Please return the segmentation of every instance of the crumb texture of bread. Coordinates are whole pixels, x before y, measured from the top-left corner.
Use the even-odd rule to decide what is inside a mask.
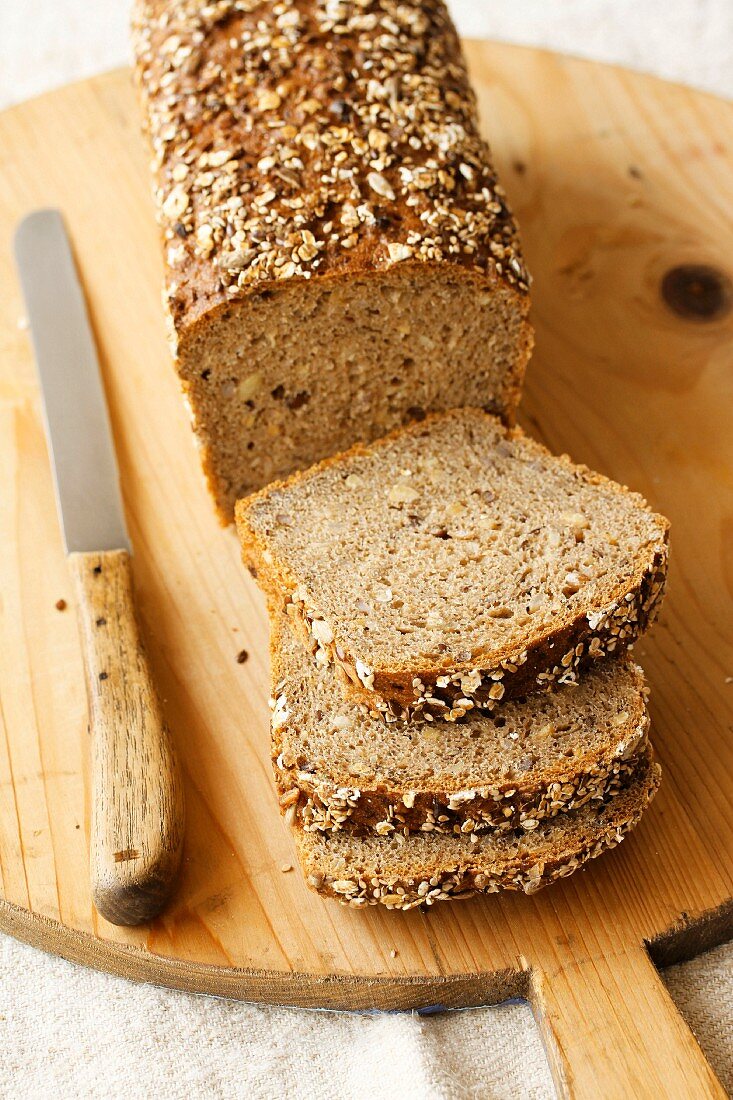
[[[426,411],[477,403],[511,420],[531,347],[528,284],[518,232],[481,132],[458,38],[442,0],[304,1],[295,5],[238,0],[136,0],[133,18],[136,77],[152,151],[156,207],[164,238],[171,340],[207,476],[223,520],[230,520],[236,498],[359,440],[371,440]]]
[[[628,785],[645,748],[648,727],[642,671],[627,658],[598,663],[575,685],[535,694],[523,702],[507,702],[498,714],[469,716],[464,723],[386,723],[369,715],[363,706],[344,698],[335,668],[313,662],[284,617],[273,624],[272,663],[272,753],[279,803],[289,822],[308,831],[370,833],[385,836],[418,832],[465,834],[538,828],[542,821],[592,802],[599,804]]]
[[[544,823],[534,831],[476,837],[421,834],[406,839],[402,836],[370,837],[300,831],[295,833],[297,852],[306,881],[315,891],[353,907],[380,904],[390,909],[404,910],[445,900],[455,900],[506,889],[531,894],[559,878],[570,875],[589,860],[618,845],[639,820],[658,788],[661,772],[647,748],[632,784],[601,806],[587,806]]]
[[[456,409],[398,431],[368,447],[359,446],[238,503],[237,522],[245,560],[274,600],[283,605],[303,637],[318,646],[317,658],[338,664],[355,694],[390,717],[430,715],[454,720],[477,706],[487,709],[541,687],[576,681],[583,664],[624,651],[649,626],[662,596],[667,568],[668,521],[650,511],[642,497],[563,457],[556,457],[525,435],[478,409]]]

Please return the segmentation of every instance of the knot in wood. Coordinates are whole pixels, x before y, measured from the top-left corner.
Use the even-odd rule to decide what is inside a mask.
[[[681,318],[694,321],[708,322],[720,319],[729,313],[733,304],[733,285],[729,277],[723,272],[708,265],[696,264],[682,264],[671,269],[665,274],[661,284],[661,295],[668,307]]]

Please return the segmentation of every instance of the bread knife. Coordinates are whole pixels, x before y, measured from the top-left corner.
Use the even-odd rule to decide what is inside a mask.
[[[125,522],[115,452],[99,366],[84,297],[61,213],[47,208],[31,213],[17,226],[15,252],[42,391],[46,432],[51,455],[58,511],[75,590],[85,668],[91,740],[91,795],[90,876],[93,902],[104,918],[117,925],[137,925],[153,918],[169,898],[180,863],[184,825],[183,789],[174,750],[141,638],[135,610],[131,568],[131,549]]]

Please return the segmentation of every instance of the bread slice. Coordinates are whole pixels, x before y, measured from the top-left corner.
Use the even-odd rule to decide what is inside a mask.
[[[237,520],[244,561],[318,648],[317,658],[338,663],[353,691],[378,710],[401,718],[419,715],[456,719],[477,706],[490,711],[500,700],[521,697],[534,688],[574,681],[582,664],[628,648],[652,621],[663,591],[667,565],[667,520],[650,512],[641,496],[550,452],[517,429],[507,429],[495,418],[477,409],[460,409],[426,418],[368,447],[358,446],[237,503]]]
[[[355,907],[377,904],[399,910],[506,889],[530,894],[557,879],[568,876],[588,860],[617,845],[637,823],[658,788],[661,772],[648,747],[630,786],[601,806],[590,805],[546,822],[533,831],[476,837],[421,834],[410,837],[362,837],[341,833],[334,836],[297,830],[295,836],[297,851],[306,882],[319,893]]]
[[[165,0],[135,0],[133,22],[137,83],[153,154],[154,194],[164,242],[171,343],[206,475],[222,521],[231,522],[236,498],[357,441],[373,439],[424,411],[477,403],[511,419],[532,345],[528,285],[518,231],[483,137],[458,37],[441,0],[366,10],[364,4],[175,3]]]
[[[508,702],[497,716],[474,715],[461,723],[383,723],[357,704],[344,699],[334,668],[314,665],[283,618],[273,623],[272,670],[273,683],[272,752],[279,803],[290,820],[311,831],[390,834],[416,832],[468,834],[522,828],[529,833],[546,819],[591,802],[597,803],[627,785],[645,747],[648,724],[643,673],[628,657],[600,663],[575,685],[532,696],[524,703]]]

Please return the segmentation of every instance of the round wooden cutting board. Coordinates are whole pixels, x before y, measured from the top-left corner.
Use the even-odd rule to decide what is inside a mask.
[[[662,790],[640,827],[624,844],[577,875],[533,897],[505,895],[413,912],[351,911],[320,899],[305,887],[273,795],[268,754],[268,636],[264,602],[240,565],[234,533],[219,528],[205,491],[167,348],[160,299],[162,263],[136,106],[126,70],[63,89],[0,116],[0,420],[0,718],[0,928],[52,952],[133,978],[256,1001],[349,1008],[461,1006],[527,995],[534,1006],[561,1091],[574,1095],[723,1095],[689,1031],[671,1003],[654,965],[690,955],[733,934],[733,417],[733,105],[643,76],[532,50],[468,42],[467,49],[483,118],[508,194],[519,215],[534,283],[537,350],[529,369],[522,420],[536,437],[644,493],[672,522],[673,559],[668,598],[659,626],[637,649],[650,681],[654,740],[665,772]],[[134,931],[112,927],[95,914],[89,894],[86,700],[71,586],[57,522],[34,369],[11,257],[11,234],[20,216],[40,204],[59,206],[67,218],[90,304],[111,408],[148,647],[185,768],[189,817],[183,876],[172,904],[158,921]]]

